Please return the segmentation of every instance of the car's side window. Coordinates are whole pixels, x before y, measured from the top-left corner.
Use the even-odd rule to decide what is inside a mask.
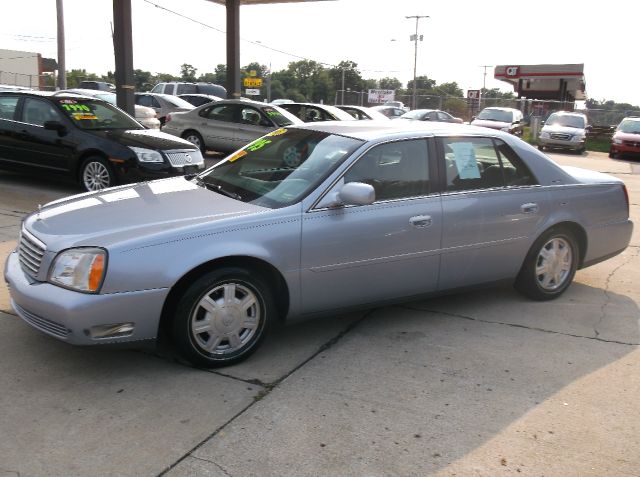
[[[26,98],[22,116],[23,116],[22,121],[26,123],[41,126],[43,126],[46,121],[60,121],[61,117],[54,107],[54,106],[47,102],[38,99]]]
[[[150,99],[152,109],[153,108],[160,108],[162,107],[160,103],[155,97],[151,96]]]
[[[446,113],[442,112],[438,112],[438,117],[440,121],[449,121],[451,120],[451,116]]]
[[[535,178],[526,165],[506,143],[497,139],[473,137],[443,138],[443,145],[445,156],[446,190],[451,191],[475,190],[510,186],[536,185]]]
[[[138,95],[140,96],[135,96],[135,103],[143,106],[150,107],[152,106],[151,97],[147,95]]]
[[[19,98],[15,97],[5,96],[0,98],[0,119],[6,119],[13,120],[15,116],[16,111]]]
[[[455,137],[453,138],[443,138],[442,142],[445,156],[446,191],[458,191],[491,188],[505,186],[498,154],[490,138],[472,137]]]
[[[431,185],[429,173],[429,162],[427,141],[423,139],[401,141],[379,145],[374,147],[361,157],[357,161],[344,175],[345,183],[354,182],[363,182],[373,186],[376,194],[376,201],[405,198],[427,195],[431,192]]]
[[[208,110],[208,118],[214,120],[228,122],[235,122],[234,114],[236,110],[235,106],[228,104],[216,106]]]
[[[255,108],[249,107],[243,107],[240,112],[240,122],[244,124],[255,125],[260,125],[263,119],[262,115]]]
[[[537,184],[537,180],[519,156],[504,142],[498,139],[494,139],[496,147],[499,152],[503,168],[504,181],[506,186],[516,186],[533,185]]]

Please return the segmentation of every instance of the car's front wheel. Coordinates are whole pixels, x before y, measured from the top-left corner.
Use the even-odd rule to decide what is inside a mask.
[[[190,286],[179,301],[177,306],[173,324],[173,338],[182,355],[194,365],[205,367],[227,366],[244,360],[258,348],[275,318],[276,309],[271,291],[266,282],[259,274],[241,268],[229,267],[219,269],[203,275]]]
[[[544,150],[544,146],[542,145],[538,145],[537,148],[538,146],[538,150],[542,151]]]
[[[87,191],[98,191],[116,185],[116,177],[112,167],[104,158],[93,156],[86,159],[81,166],[80,175],[80,181],[83,188]]]
[[[194,131],[188,131],[183,134],[183,138],[195,145],[204,155],[205,152],[205,146],[204,141],[202,137],[198,132]]]
[[[515,283],[516,289],[525,295],[535,300],[549,300],[559,297],[570,285],[574,277],[579,259],[579,248],[576,240],[570,231],[562,229],[551,229],[538,238],[531,248],[527,256]]]

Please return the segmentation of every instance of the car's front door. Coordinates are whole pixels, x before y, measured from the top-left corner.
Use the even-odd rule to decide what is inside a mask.
[[[535,178],[522,161],[508,145],[499,139],[476,137],[446,137],[440,139],[441,160],[444,158],[443,179],[446,184],[442,194],[443,218],[442,256],[439,289],[443,290],[505,279],[516,275],[522,263],[532,236],[547,212],[548,204],[546,192],[537,185]]]
[[[236,120],[237,124],[235,140],[237,144],[236,147],[240,148],[269,132],[276,128],[274,124],[263,114],[256,108],[249,106],[240,107],[238,113]]]
[[[322,200],[317,207],[304,213],[302,225],[301,270],[302,309],[307,313],[422,294],[436,289],[439,270],[439,254],[442,224],[441,200],[436,181],[427,138],[386,143],[375,146],[362,155],[334,186],[332,191],[349,182],[361,182],[371,184],[376,192],[376,201],[369,205],[322,208]]]

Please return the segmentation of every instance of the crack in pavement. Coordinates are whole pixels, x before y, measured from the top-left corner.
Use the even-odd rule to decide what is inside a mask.
[[[605,281],[605,285],[603,291],[605,297],[605,301],[601,307],[601,315],[599,321],[594,325],[594,329],[595,337],[599,337],[600,333],[598,330],[601,325],[607,316],[606,309],[611,303],[613,301],[609,292],[611,280],[616,273],[623,267],[629,264],[633,259],[637,258],[640,251],[637,246],[628,248],[634,248],[633,253],[621,264],[612,270],[608,275]]]
[[[191,456],[191,458],[209,463],[213,464],[214,465],[220,469],[224,474],[230,477],[233,477],[226,469],[219,464],[213,461],[206,459],[194,456]]]
[[[625,342],[614,340],[609,340],[597,337],[580,335],[556,331],[519,324],[511,323],[489,320],[448,312],[423,308],[413,307],[405,305],[396,305],[396,308],[407,309],[405,310],[433,313],[466,320],[489,324],[501,325],[545,333],[592,340],[607,343],[618,344],[628,346],[639,346],[640,343]]]
[[[272,383],[264,384],[264,391],[255,396],[253,401],[242,409],[210,434],[167,468],[160,472],[157,477],[161,477],[165,475],[188,457],[198,458],[192,454],[199,449],[258,402],[266,397],[282,383],[282,382],[326,350],[330,349],[349,333],[380,308],[374,308],[366,312],[358,319],[352,322],[335,336],[323,344],[309,357],[304,360],[284,375]],[[226,377],[233,378],[233,377],[215,371],[207,370],[206,371]],[[252,384],[256,384],[260,380],[253,380]],[[219,467],[218,463],[212,462],[215,465]],[[248,382],[238,378],[234,378],[246,382]],[[194,367],[196,369],[206,369]],[[208,462],[206,459],[200,459]]]

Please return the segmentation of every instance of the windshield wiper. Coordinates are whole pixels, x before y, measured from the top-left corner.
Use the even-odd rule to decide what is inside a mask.
[[[213,184],[205,181],[200,177],[196,177],[196,181],[197,185],[201,186],[213,191],[234,199],[237,200],[242,200],[240,195],[231,191],[227,190],[218,184]]]

